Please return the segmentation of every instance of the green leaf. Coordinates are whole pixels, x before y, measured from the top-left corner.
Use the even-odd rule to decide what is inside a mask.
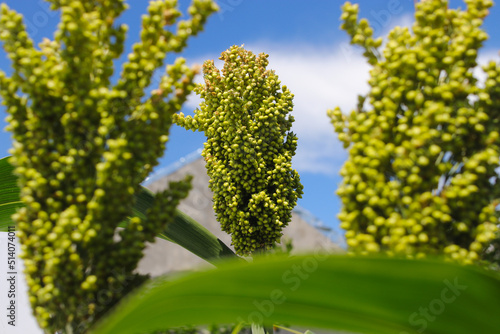
[[[174,220],[158,237],[178,244],[205,260],[211,263],[215,264],[220,258],[228,256],[236,256],[232,250],[209,231],[190,217],[177,209]],[[24,206],[19,197],[19,188],[17,185],[17,177],[12,173],[14,169],[12,165],[8,163],[8,158],[2,158],[0,161],[0,231],[7,231],[9,225],[13,224],[11,216],[18,208]],[[154,204],[154,194],[147,189],[143,187],[139,193],[135,195],[136,199],[132,214],[145,219],[145,212]],[[119,225],[124,228],[128,222],[124,222]]]
[[[12,174],[14,167],[8,163],[8,157],[0,159],[0,231],[7,231],[9,225],[14,225],[11,216],[15,212],[17,208],[22,207],[23,205],[19,197],[19,189],[17,185],[17,178]]]
[[[172,277],[161,277],[145,284],[126,298],[90,332],[96,334],[120,333],[124,334],[145,333],[188,324],[197,325],[216,323],[257,323],[264,320],[264,324],[286,323],[309,328],[324,328],[361,333],[390,334],[407,334],[411,333],[446,334],[497,333],[500,326],[500,276],[474,268],[435,260],[411,260],[377,257],[357,257],[315,254],[310,256],[264,258],[250,264],[230,261],[222,264],[216,269]]]
[[[176,209],[176,215],[173,222],[169,224],[163,232],[157,235],[160,238],[176,243],[205,260],[213,264],[223,257],[232,256],[236,256],[232,250],[203,226],[184,213]],[[146,212],[154,203],[154,193],[143,187],[136,197],[135,205],[133,211],[134,215],[144,219]],[[126,227],[126,221],[120,225]]]

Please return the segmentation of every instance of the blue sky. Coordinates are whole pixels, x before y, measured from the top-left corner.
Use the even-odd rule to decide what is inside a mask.
[[[337,228],[336,214],[340,211],[340,201],[334,193],[340,181],[338,172],[347,156],[336,137],[325,111],[338,105],[347,113],[355,106],[358,94],[366,92],[369,67],[360,54],[359,50],[349,45],[347,34],[339,29],[340,8],[344,1],[318,1],[296,0],[281,1],[251,0],[218,0],[221,11],[210,17],[203,33],[189,41],[189,47],[181,54],[191,65],[209,59],[217,59],[220,53],[233,45],[243,45],[255,53],[265,52],[269,54],[270,68],[274,69],[283,83],[295,94],[294,129],[299,138],[299,148],[293,162],[301,177],[305,192],[299,204],[311,212],[329,226]],[[395,25],[411,25],[414,8],[414,0],[361,0],[356,2],[360,4],[360,16],[368,18],[374,27],[376,35],[383,36]],[[24,14],[30,36],[38,43],[45,37],[52,38],[59,19],[57,13],[48,11],[48,5],[43,0],[5,0],[6,4]],[[161,159],[159,168],[166,167],[202,146],[205,139],[202,134],[173,127],[165,156]],[[500,19],[500,8],[498,4],[492,9],[484,27],[491,37],[480,54],[480,63],[487,59],[498,59],[500,40],[497,23]],[[119,19],[129,25],[127,50],[138,40],[141,15],[145,13],[148,0],[131,0],[129,10]],[[9,134],[0,130],[0,157],[6,156],[11,143]],[[193,96],[184,107],[183,112],[188,113],[195,109],[200,100]],[[6,72],[9,68],[9,62],[4,51],[0,49],[0,68]],[[0,128],[4,129],[6,112],[2,106],[0,110]],[[465,7],[464,1],[450,1],[452,7]],[[186,9],[190,1],[179,0],[182,9]],[[169,55],[166,62],[171,63],[176,55]]]

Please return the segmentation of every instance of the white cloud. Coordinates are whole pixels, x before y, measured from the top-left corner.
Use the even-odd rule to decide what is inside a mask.
[[[360,48],[349,45],[346,38],[345,42],[337,43],[328,48],[306,45],[287,45],[276,43],[260,43],[246,44],[245,48],[257,54],[263,52],[269,54],[269,68],[275,70],[283,85],[287,86],[294,95],[294,109],[292,113],[296,120],[293,126],[293,130],[299,138],[299,145],[293,162],[295,168],[302,172],[307,172],[336,175],[347,155],[337,137],[326,113],[327,109],[332,109],[339,106],[344,113],[349,113],[357,105],[357,96],[368,92],[368,83],[370,67],[362,55]],[[411,15],[403,15],[398,17],[392,17],[389,24],[385,25],[380,35],[385,36],[396,26],[410,26],[414,23]],[[479,63],[484,64],[487,59],[498,59],[496,52],[486,52],[479,57]],[[192,62],[200,64],[207,59],[215,59],[215,63],[218,68],[222,68],[222,62],[216,58],[220,55],[210,55]],[[196,109],[200,101],[199,97],[192,95],[187,102],[187,107],[192,110]],[[203,81],[199,75],[198,82]]]
[[[309,172],[327,174],[336,174],[340,165],[345,159],[346,155],[340,143],[326,114],[326,110],[339,106],[346,112],[350,111],[356,104],[358,94],[367,92],[368,86],[367,82],[369,67],[359,51],[349,49],[348,53],[338,45],[329,49],[321,49],[309,47],[286,46],[266,45],[244,45],[247,49],[257,53],[264,52],[270,55],[268,68],[275,70],[283,85],[287,86],[294,95],[294,109],[292,113],[296,119],[292,129],[299,138],[299,145],[294,161],[294,167],[301,172]],[[189,109],[194,110],[201,100],[196,96],[191,96],[186,105]],[[217,59],[216,64],[217,68],[222,68],[222,63]],[[198,82],[202,80],[200,75]]]
[[[493,61],[498,62],[500,57],[499,56],[499,51],[497,50],[489,50],[485,52],[480,52],[478,57],[477,60],[478,66],[474,70],[474,77],[478,79],[479,83],[484,87],[484,83],[487,77],[487,76],[482,67],[483,66],[487,65],[490,61]]]
[[[287,85],[294,95],[294,109],[292,113],[296,119],[292,130],[298,134],[299,144],[294,162],[295,167],[301,172],[309,172],[329,174],[336,174],[339,170],[333,167],[345,160],[346,155],[327,116],[326,111],[337,106],[341,107],[344,112],[348,112],[357,104],[357,94],[366,93],[368,88],[367,82],[369,68],[367,63],[358,52],[354,52],[347,57],[339,46],[328,50],[321,50],[299,46],[294,53],[286,47],[282,48],[273,46],[266,47],[260,46],[250,46],[249,49],[255,52],[263,51],[269,54],[269,67],[276,71],[283,85]]]
[[[346,41],[327,48],[299,45],[262,44],[248,45],[248,49],[255,53],[264,52],[269,54],[269,68],[275,69],[283,85],[287,85],[295,96],[293,114],[296,121],[293,127],[299,138],[299,144],[294,162],[295,167],[301,172],[309,172],[335,175],[348,155],[338,140],[326,111],[339,106],[344,113],[349,113],[357,105],[357,95],[367,93],[369,88],[368,83],[370,66],[362,55],[360,48],[351,45]],[[411,26],[414,20],[410,14],[397,17],[393,17],[384,28],[381,35],[385,37],[394,26]]]

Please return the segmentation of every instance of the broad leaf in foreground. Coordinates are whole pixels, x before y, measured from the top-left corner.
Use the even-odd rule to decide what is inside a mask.
[[[226,245],[209,231],[190,217],[177,209],[176,215],[174,220],[158,237],[178,244],[203,259],[211,263],[214,263],[221,258],[227,256],[235,256],[234,252]],[[17,185],[17,177],[12,173],[14,168],[8,161],[8,157],[0,159],[0,231],[7,231],[9,225],[14,224],[10,217],[16,210],[23,205],[19,198],[19,188]],[[135,204],[133,210],[133,215],[141,218],[145,218],[145,213],[154,204],[154,194],[145,188],[142,188],[140,192],[135,195]],[[125,227],[128,222],[123,222],[120,226]]]
[[[290,258],[276,257],[258,260],[252,264],[228,262],[215,269],[176,277],[162,277],[147,283],[120,303],[91,333],[96,334],[119,333],[123,334],[142,333],[188,324],[195,325],[222,323],[284,323],[311,328],[325,328],[363,333],[396,334],[423,333],[444,334],[497,333],[500,326],[500,279],[498,275],[475,268],[434,260],[410,260],[391,258],[352,257],[315,254]]]

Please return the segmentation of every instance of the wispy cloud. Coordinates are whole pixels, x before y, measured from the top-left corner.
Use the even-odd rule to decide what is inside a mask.
[[[344,113],[349,113],[357,105],[357,96],[368,92],[369,87],[367,83],[369,76],[370,67],[363,57],[359,48],[350,45],[346,42],[337,42],[326,48],[321,46],[301,45],[286,45],[278,43],[251,43],[244,46],[255,53],[266,52],[269,56],[269,68],[275,70],[283,85],[287,86],[295,96],[293,114],[296,120],[293,126],[293,131],[299,136],[299,144],[293,166],[301,172],[308,172],[329,175],[336,175],[346,158],[347,154],[338,140],[326,112],[327,110],[339,106]],[[411,15],[404,15],[391,18],[390,24],[384,27],[381,32],[381,36],[387,36],[388,32],[395,26],[410,26],[414,23]],[[478,61],[482,64],[486,63],[486,59],[499,59],[493,52],[484,52]],[[191,96],[186,106],[192,110],[196,109],[200,101],[197,96]],[[212,55],[192,62],[201,63],[206,59],[214,59],[217,67],[222,68],[222,62],[217,59],[219,55]],[[198,82],[202,80],[200,75]],[[481,75],[478,70],[477,75]]]
[[[339,105],[344,113],[349,113],[357,103],[357,96],[368,92],[369,65],[363,57],[359,48],[349,45],[346,37],[343,42],[333,41],[331,46],[293,45],[287,45],[280,43],[251,43],[244,46],[255,53],[263,52],[269,54],[270,68],[276,71],[283,85],[287,86],[295,96],[293,114],[296,120],[293,126],[293,130],[299,138],[299,145],[293,161],[295,167],[301,172],[308,172],[329,175],[337,175],[340,168],[348,155],[338,140],[326,111]],[[399,16],[391,16],[376,32],[384,36],[395,26],[411,26],[412,18],[409,14]],[[192,110],[196,109],[200,102],[199,97],[192,95],[187,102],[187,107]],[[201,63],[207,59],[214,59],[217,67],[221,68],[223,64],[217,59],[219,55],[212,55],[192,62]],[[200,75],[198,82],[202,80]]]
[[[337,174],[339,164],[345,160],[346,154],[337,138],[326,112],[327,109],[339,106],[345,111],[351,110],[356,103],[358,94],[366,93],[368,89],[367,81],[369,68],[366,62],[358,52],[353,53],[350,58],[346,58],[338,47],[328,50],[320,50],[306,47],[298,48],[293,52],[285,47],[261,46],[257,45],[248,47],[256,52],[262,51],[269,54],[270,68],[274,69],[279,76],[282,83],[288,86],[294,96],[294,109],[292,113],[296,120],[293,126],[293,130],[299,136],[299,146],[293,163],[300,172],[310,172],[328,174]]]
[[[301,172],[309,172],[327,174],[337,174],[339,165],[344,161],[346,156],[329,120],[326,113],[327,109],[339,106],[346,112],[355,106],[358,94],[367,92],[368,87],[367,83],[369,67],[358,51],[347,57],[338,46],[328,49],[319,50],[318,48],[293,46],[293,52],[290,46],[282,46],[257,44],[244,46],[255,53],[265,52],[270,55],[268,68],[275,70],[283,85],[287,86],[294,95],[294,109],[292,113],[296,120],[293,126],[293,130],[299,138],[299,145],[294,161],[294,166]],[[200,101],[197,96],[191,96],[187,103],[187,107],[192,110],[196,109]],[[221,68],[223,63],[216,61],[216,67]]]

